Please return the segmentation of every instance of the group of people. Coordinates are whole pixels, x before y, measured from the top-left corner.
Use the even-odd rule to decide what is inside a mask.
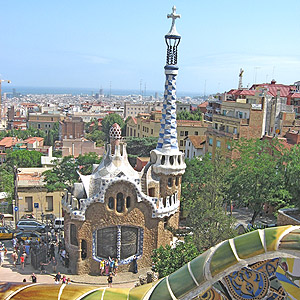
[[[111,274],[115,276],[117,275],[118,265],[118,260],[117,258],[113,259],[110,256],[108,260],[102,259],[100,262],[100,276],[108,276]]]
[[[54,278],[55,282],[55,284],[61,284],[59,283],[66,284],[71,284],[71,280],[70,278],[66,278],[66,275],[61,276],[60,272],[58,272],[55,276]]]
[[[17,263],[20,263],[21,269],[24,270],[26,264],[29,256],[30,255],[31,247],[30,243],[28,240],[19,242],[16,237],[12,239],[13,251],[12,255],[11,255],[13,263],[13,266],[16,267]]]

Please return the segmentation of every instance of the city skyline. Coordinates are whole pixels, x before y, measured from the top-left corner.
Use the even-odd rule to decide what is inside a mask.
[[[57,0],[46,3],[42,2],[13,0],[1,4],[3,14],[0,21],[2,37],[0,63],[0,77],[12,81],[11,88],[15,86],[49,87],[102,89],[146,90],[163,91],[163,83],[166,47],[164,37],[172,23],[166,16],[175,4],[181,17],[177,22],[177,30],[183,36],[178,55],[178,64],[180,71],[177,83],[178,93],[188,92],[201,95],[225,91],[238,86],[238,75],[241,67],[245,70],[243,80],[244,87],[250,86],[254,83],[269,82],[274,78],[278,83],[290,84],[298,80],[296,71],[300,66],[300,58],[297,52],[299,41],[296,37],[299,30],[297,19],[297,2],[292,0],[285,6],[278,0],[260,2],[256,0],[246,3],[232,0],[225,3],[220,0],[210,3],[195,1],[152,1],[146,4],[137,1],[123,2],[119,0],[110,2],[89,1],[87,5],[73,0],[71,5]]]

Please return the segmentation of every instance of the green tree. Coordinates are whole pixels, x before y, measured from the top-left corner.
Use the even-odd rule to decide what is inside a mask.
[[[280,165],[280,171],[282,172],[284,180],[284,185],[290,196],[290,203],[295,205],[300,208],[300,201],[299,197],[300,193],[300,145],[296,145],[290,149],[284,149]]]
[[[96,142],[96,146],[103,146],[105,144],[106,136],[104,132],[100,130],[96,129],[95,129],[90,133],[86,134],[86,138],[95,142]]]
[[[184,241],[176,241],[176,247],[172,248],[168,245],[165,247],[161,246],[153,251],[152,259],[154,266],[154,270],[159,273],[159,278],[164,277],[174,272],[181,267],[189,262],[200,254],[201,254],[197,249],[197,248],[193,242],[191,237],[187,236]]]
[[[84,175],[91,174],[93,169],[93,164],[98,164],[101,162],[102,158],[103,157],[99,158],[99,156],[95,153],[93,152],[82,155],[79,155],[79,156],[76,161],[76,163],[78,166],[80,173]]]
[[[77,172],[78,166],[73,156],[67,156],[63,158],[61,162],[56,162],[54,168],[50,170],[45,171],[43,174],[45,177],[44,181],[46,182],[46,187],[50,192],[60,190],[66,189],[70,190],[74,183],[78,180],[79,176]]]
[[[23,167],[40,167],[41,165],[41,158],[42,154],[41,153],[36,151],[20,150],[16,150],[14,151],[9,151],[7,154],[5,166],[7,170],[12,171],[14,166],[17,166],[18,168]]]
[[[270,141],[265,140],[253,139],[247,140],[241,139],[234,145],[233,150],[237,152],[239,157],[234,162],[234,167],[230,175],[230,192],[228,195],[232,201],[240,205],[246,206],[253,211],[251,222],[253,225],[256,218],[263,209],[264,204],[267,203],[279,207],[284,205],[291,198],[285,186],[283,174],[281,171],[282,157],[282,151],[277,140],[274,139]]]
[[[12,172],[7,171],[4,167],[0,167],[0,192],[6,192],[9,196],[9,198],[7,199],[11,200],[13,195],[14,189],[14,176]]]
[[[102,121],[102,131],[104,132],[107,142],[109,139],[109,131],[111,127],[114,123],[118,123],[120,125],[121,129],[123,128],[125,124],[121,116],[117,114],[113,113],[114,114],[109,114],[105,116],[105,117]]]
[[[199,108],[195,109],[197,110],[191,112],[189,111],[184,111],[184,110],[177,113],[177,119],[180,120],[186,120],[201,121],[202,119],[202,114]]]
[[[92,171],[93,164],[99,164],[101,160],[96,153],[88,153],[80,156],[76,159],[72,156],[67,156],[63,158],[60,162],[56,162],[54,167],[52,170],[48,170],[43,173],[45,177],[46,187],[49,191],[54,191],[66,189],[71,190],[73,184],[79,180],[79,175],[77,171],[85,175],[91,173]]]
[[[214,160],[210,160],[210,156],[205,156],[202,160],[194,161],[193,165],[202,170],[199,173],[198,171],[188,172],[193,175],[190,177],[191,181],[189,184],[189,178],[185,176],[183,187],[183,201],[184,205],[187,210],[187,225],[192,228],[194,242],[197,246],[199,250],[205,250],[215,245],[223,240],[233,237],[236,233],[233,227],[236,219],[226,214],[224,206],[227,200],[228,188],[227,177],[231,169],[230,164],[227,160],[216,153]]]
[[[156,148],[157,142],[157,137],[146,137],[142,138],[136,137],[130,137],[126,139],[127,146],[127,150],[129,161],[132,166],[135,166],[137,157],[149,157],[150,155],[150,151]]]

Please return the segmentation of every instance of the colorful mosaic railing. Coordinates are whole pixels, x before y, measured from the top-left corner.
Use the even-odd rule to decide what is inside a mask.
[[[194,297],[205,300],[214,299],[224,300],[229,299],[241,300],[246,299],[283,299],[300,299],[300,290],[299,286],[300,276],[300,269],[296,265],[297,260],[300,256],[300,226],[285,226],[254,231],[223,242],[205,252],[172,274],[157,282],[130,289],[116,288],[107,288],[84,285],[65,285],[27,284],[5,283],[0,286],[0,299],[66,299],[70,300],[76,299],[95,300],[93,299],[156,300],[194,299]]]

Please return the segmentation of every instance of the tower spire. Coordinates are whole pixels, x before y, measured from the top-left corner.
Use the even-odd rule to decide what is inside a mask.
[[[166,77],[165,84],[164,99],[162,111],[162,116],[161,125],[157,147],[156,149],[165,152],[178,152],[177,130],[176,113],[176,77],[178,73],[177,58],[177,51],[181,38],[180,34],[176,31],[175,20],[181,16],[175,12],[177,7],[173,6],[172,13],[167,15],[168,18],[172,18],[172,23],[170,31],[165,35],[165,39],[167,46],[166,64],[164,68]]]

